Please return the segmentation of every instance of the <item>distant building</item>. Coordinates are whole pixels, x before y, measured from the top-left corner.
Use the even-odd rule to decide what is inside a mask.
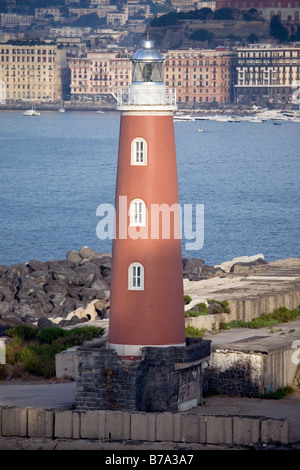
[[[97,101],[106,100],[112,97],[111,92],[115,92],[119,88],[124,88],[129,85],[131,78],[131,64],[128,53],[101,51],[88,51],[86,57],[68,59],[68,61],[71,72],[71,96],[73,100],[82,101]]]
[[[43,102],[56,102],[62,99],[63,80],[62,76],[66,70],[65,51],[57,49],[57,46],[51,45],[37,45],[33,46],[27,45],[14,45],[5,43],[0,45],[0,81],[4,82],[6,91],[6,99],[12,101],[26,101],[33,100]]]
[[[31,25],[35,17],[26,15],[11,14],[1,13],[0,18],[0,25],[4,27],[26,27]]]
[[[235,88],[235,93],[237,101],[244,101],[275,100],[281,102],[291,102],[292,95],[296,88],[296,83],[300,84],[300,45],[279,45],[275,46],[269,45],[252,45],[237,49],[237,82]]]
[[[247,11],[251,9],[256,9],[261,16],[268,20],[270,20],[274,15],[278,15],[282,20],[293,20],[298,21],[300,17],[300,2],[297,0],[216,0],[216,9],[227,7]]]
[[[177,102],[192,103],[215,102],[224,103],[232,100],[234,65],[235,54],[226,49],[214,50],[190,50],[170,50],[165,53],[164,82],[169,87],[176,88],[177,98]]]
[[[59,21],[61,17],[60,11],[59,8],[36,8],[35,11],[35,20],[39,21],[43,21],[49,19],[52,17],[54,21]]]

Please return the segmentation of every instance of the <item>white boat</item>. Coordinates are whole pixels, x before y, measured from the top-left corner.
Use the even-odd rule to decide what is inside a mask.
[[[200,128],[196,131],[199,132],[203,132],[204,130]]]
[[[61,102],[61,106],[58,110],[58,112],[63,113],[65,112],[65,110],[63,106],[63,102]]]
[[[25,116],[39,116],[40,114],[40,112],[39,112],[34,109],[30,109],[26,110],[23,114]]]
[[[104,111],[100,110],[97,110],[96,113],[99,114],[104,114]]]
[[[195,121],[195,118],[190,115],[181,115],[179,116],[175,116],[173,117],[174,121]]]

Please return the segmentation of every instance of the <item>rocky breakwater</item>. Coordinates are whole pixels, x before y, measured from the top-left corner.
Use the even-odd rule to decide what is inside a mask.
[[[87,321],[106,318],[108,314],[110,293],[111,263],[111,256],[99,253],[88,247],[83,247],[78,251],[72,250],[68,252],[65,260],[43,262],[35,260],[31,260],[25,263],[8,266],[0,265],[0,330],[4,331],[8,327],[12,327],[19,323],[36,324],[41,328],[54,325],[65,326]]]
[[[111,267],[111,255],[99,253],[91,248],[85,246],[78,251],[72,250],[67,253],[65,260],[40,261],[31,260],[22,264],[15,264],[10,266],[0,265],[0,333],[20,323],[34,324],[42,328],[55,325],[65,327],[85,322],[106,319],[109,315]],[[193,282],[214,277],[222,277],[227,274],[220,267],[208,266],[200,259],[183,258],[182,262],[183,272],[183,278]]]

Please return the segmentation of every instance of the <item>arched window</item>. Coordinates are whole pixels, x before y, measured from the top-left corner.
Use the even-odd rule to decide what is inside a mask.
[[[128,289],[131,290],[144,290],[144,267],[141,263],[137,262],[133,262],[129,267],[128,270]]]
[[[138,227],[141,226],[146,226],[146,221],[147,215],[146,206],[145,202],[141,199],[134,199],[130,204],[129,210],[130,222],[130,226],[134,226]]]
[[[131,144],[131,164],[134,165],[147,165],[147,143],[145,139],[139,137],[134,139]]]

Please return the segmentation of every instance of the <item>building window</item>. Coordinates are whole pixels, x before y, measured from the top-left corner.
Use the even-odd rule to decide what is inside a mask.
[[[144,268],[142,264],[138,262],[134,262],[129,266],[128,271],[128,289],[131,290],[144,290]]]
[[[132,141],[131,148],[131,164],[134,165],[147,165],[147,143],[145,139],[141,138],[137,138]]]
[[[146,226],[146,205],[144,201],[140,199],[134,199],[130,204],[129,212],[130,216],[130,226]]]

